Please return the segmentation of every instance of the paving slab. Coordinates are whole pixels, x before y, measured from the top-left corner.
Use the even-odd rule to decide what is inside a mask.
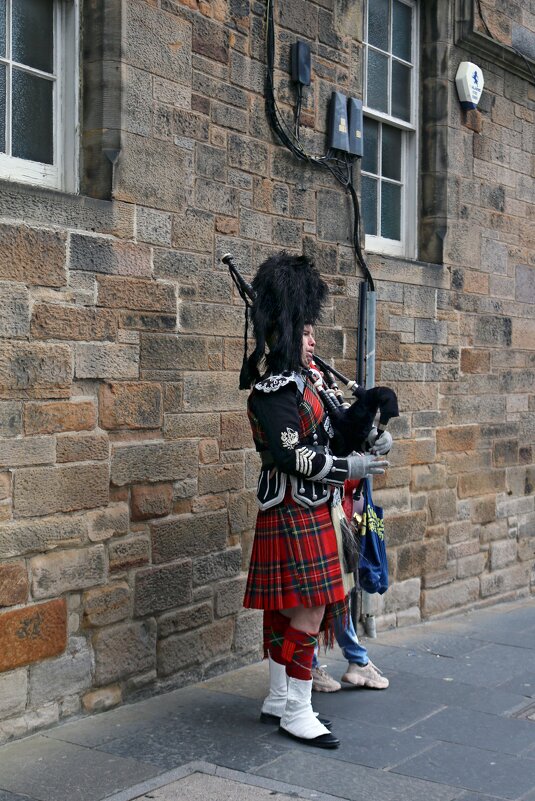
[[[0,763],[0,789],[42,801],[99,801],[116,791],[154,776],[158,773],[157,768],[126,758],[105,754],[42,736],[36,736],[2,747]]]
[[[517,693],[529,698],[535,697],[535,669],[512,677],[497,686],[497,688],[503,691]],[[534,653],[534,663],[535,661],[535,651]]]
[[[410,732],[426,738],[471,746],[512,755],[517,755],[535,745],[535,726],[532,721],[511,719],[459,707],[449,706],[426,719],[410,727]]]
[[[403,781],[394,774],[336,760],[313,753],[296,751],[280,757],[272,763],[257,770],[257,774],[316,790],[329,793],[351,801],[361,801],[365,799],[376,801],[398,801],[408,799],[412,801],[451,801],[459,794],[457,789],[434,781],[423,781],[417,778],[407,778]]]
[[[272,790],[256,787],[219,776],[212,776],[197,772],[164,787],[152,791],[148,794],[139,797],[139,801],[181,801],[230,801],[273,801],[274,792]],[[295,801],[295,795],[277,794],[277,801]]]
[[[440,783],[506,799],[517,799],[535,789],[535,760],[528,759],[476,748],[448,743],[438,743],[427,751],[408,760],[402,764],[392,769],[392,772]]]

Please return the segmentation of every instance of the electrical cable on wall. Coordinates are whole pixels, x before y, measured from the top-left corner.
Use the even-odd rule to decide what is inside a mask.
[[[294,116],[293,130],[287,122],[276,101],[274,81],[275,55],[275,31],[273,9],[274,0],[267,0],[266,17],[266,60],[267,64],[265,102],[267,115],[273,131],[284,146],[298,159],[321,169],[328,170],[343,187],[350,197],[353,209],[353,224],[352,241],[357,260],[369,285],[370,290],[374,292],[374,282],[363,255],[360,243],[360,210],[357,193],[353,185],[353,167],[355,156],[349,153],[329,148],[324,156],[311,155],[304,147],[299,135],[303,87],[298,81],[297,100]]]

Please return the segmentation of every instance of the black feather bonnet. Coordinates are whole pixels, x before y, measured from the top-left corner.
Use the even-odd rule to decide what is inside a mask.
[[[249,386],[260,377],[260,365],[263,359],[270,372],[279,373],[285,370],[298,370],[301,366],[302,335],[305,324],[314,325],[320,317],[322,306],[328,293],[328,288],[315,267],[306,257],[290,255],[284,251],[266,260],[261,264],[252,282],[255,298],[250,310],[256,344],[255,349],[247,361],[245,373],[242,377],[242,383]]]

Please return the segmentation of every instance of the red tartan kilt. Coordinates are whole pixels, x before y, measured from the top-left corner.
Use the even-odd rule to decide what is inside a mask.
[[[272,508],[258,513],[250,565],[244,600],[244,607],[268,610],[287,609],[300,605],[312,607],[343,601],[345,597],[335,532],[332,524],[329,504],[324,504],[316,508],[304,507],[295,503],[287,490],[283,503]]]

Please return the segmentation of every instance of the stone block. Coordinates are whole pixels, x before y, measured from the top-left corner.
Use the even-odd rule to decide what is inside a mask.
[[[126,278],[107,276],[98,276],[98,305],[103,307],[110,308],[126,309],[176,313],[176,289],[172,284],[159,281],[151,281],[132,278]]]
[[[178,610],[161,615],[158,619],[158,638],[162,639],[176,633],[184,632],[210,624],[213,620],[213,611],[211,601],[206,601],[187,608]]]
[[[156,522],[151,525],[152,553],[154,563],[168,562],[180,558],[187,558],[203,556],[225,548],[228,530],[228,519],[226,510],[202,515],[185,514],[174,518]]]
[[[140,203],[144,206],[171,212],[180,212],[184,210],[190,197],[193,180],[193,150],[177,146],[174,142],[123,132],[121,157],[115,165],[115,187],[116,199],[131,203]],[[168,165],[174,165],[171,170]]]
[[[517,544],[516,539],[506,539],[508,540],[495,541],[490,544],[490,570],[493,571],[503,568],[517,560]]]
[[[223,653],[229,652],[232,646],[234,631],[234,618],[226,618],[215,622],[207,626],[188,633],[170,636],[158,642],[158,675],[167,676],[189,666],[197,664],[205,666],[208,661]]]
[[[478,425],[467,425],[465,426],[460,426],[444,428],[438,428],[436,431],[437,452],[448,451],[467,451],[474,450],[477,444],[479,431]]]
[[[0,398],[20,397],[27,398],[45,398],[64,397],[70,393],[73,372],[70,346],[58,344],[41,344],[21,342],[3,344],[0,354]]]
[[[421,582],[419,578],[413,578],[403,581],[398,581],[390,587],[388,591],[384,596],[383,613],[397,612],[411,608],[419,605],[420,599]]]
[[[22,434],[22,411],[23,407],[21,402],[15,401],[0,401],[0,438],[14,437]]]
[[[487,560],[487,556],[484,552],[462,557],[457,560],[457,578],[461,579],[480,575],[485,569]]]
[[[515,297],[517,301],[524,302],[530,298],[535,298],[535,267],[525,264],[518,264],[515,269]]]
[[[93,401],[76,401],[71,402],[60,401],[40,403],[32,402],[26,404],[24,410],[24,428],[26,434],[50,434],[63,432],[88,430],[94,428],[96,424],[96,407]]]
[[[202,439],[199,444],[199,461],[201,465],[212,464],[218,462],[220,457],[220,452],[218,440],[214,439]],[[214,493],[219,490],[214,489]]]
[[[55,444],[54,437],[44,436],[31,438],[0,440],[0,467],[14,468],[35,465],[51,463],[55,462]]]
[[[528,588],[530,579],[530,565],[523,563],[487,574],[481,575],[481,597],[486,598],[493,595],[507,593],[520,588]]]
[[[82,699],[82,704],[85,711],[91,714],[97,712],[105,711],[121,703],[122,699],[122,693],[119,685],[111,685],[113,686],[91,691],[85,694]]]
[[[133,429],[156,428],[160,427],[162,423],[162,390],[160,385],[152,382],[108,382],[99,386],[99,423],[103,429]]]
[[[217,584],[215,588],[215,609],[218,617],[222,617],[239,612],[243,607],[243,600],[245,589],[246,577],[236,577],[236,578]]]
[[[190,478],[196,478],[198,470],[198,452],[197,443],[190,441],[181,442],[141,443],[126,445],[115,446],[112,453],[111,476],[112,483],[117,486],[123,486],[130,483],[173,481],[178,481]]]
[[[106,573],[105,554],[103,545],[95,545],[87,548],[66,550],[41,556],[34,557],[30,563],[32,579],[32,593],[35,598],[47,598],[73,590],[77,590],[101,584],[105,581]]]
[[[162,78],[188,86],[191,81],[191,64],[192,44],[191,23],[174,14],[162,13],[161,9],[138,0],[129,3],[125,13],[124,58],[126,63]]]
[[[177,248],[194,246],[199,251],[211,250],[214,230],[214,215],[208,211],[197,208],[188,208],[173,217],[172,236],[172,246]],[[172,268],[170,264],[175,264],[175,270],[177,269],[176,260],[170,253],[162,268],[160,258],[155,261],[156,274],[171,275],[168,271]],[[207,256],[196,254],[183,254],[175,254],[181,262],[189,262],[192,266],[200,257],[205,262]]]
[[[30,228],[22,225],[13,226],[7,225],[0,225],[0,280],[15,281],[22,284],[52,287],[64,287],[67,282],[65,262],[66,258],[66,237],[65,233]]]
[[[149,562],[150,556],[150,544],[148,538],[141,536],[133,536],[129,538],[115,542],[110,542],[108,548],[109,568],[111,572],[121,572],[145,565]]]
[[[474,343],[477,345],[490,345],[496,347],[509,347],[512,343],[512,321],[510,317],[486,315],[478,315],[475,320]]]
[[[198,490],[200,494],[224,492],[230,490],[239,490],[244,488],[244,470],[242,462],[235,464],[209,465],[201,465],[199,468],[199,479]]]
[[[485,495],[505,490],[505,470],[482,470],[476,473],[466,473],[459,476],[458,489],[458,494],[461,499],[480,495]]]
[[[70,639],[66,652],[60,656],[30,667],[29,698],[29,703],[34,708],[60,698],[81,693],[91,686],[92,655],[85,639],[79,637]]]
[[[7,500],[11,497],[12,487],[11,473],[7,471],[0,473],[0,500]]]
[[[252,444],[252,436],[250,426],[246,417],[242,413],[228,412],[221,413],[221,447],[225,450],[231,449],[250,448]]]
[[[150,247],[139,242],[134,243],[117,240],[111,238],[90,236],[72,233],[70,243],[70,256],[69,265],[71,270],[79,270],[110,275],[121,275],[133,277],[150,277],[152,268]]]
[[[209,364],[208,345],[207,340],[196,336],[185,336],[181,334],[144,334],[141,339],[141,347],[140,356],[142,369],[169,371],[207,369]],[[207,332],[211,334],[216,330],[220,330],[216,327]]]
[[[236,373],[214,372],[209,373],[197,372],[184,372],[184,411],[200,412],[205,411],[210,412],[239,410],[245,415],[246,399],[238,387],[238,377]]]
[[[239,573],[241,569],[242,557],[242,552],[240,547],[236,547],[195,559],[193,565],[193,582],[194,586],[209,584],[220,579],[229,578]]]
[[[147,331],[166,332],[171,332],[176,330],[177,322],[176,314],[160,314],[148,312],[133,312],[119,312],[119,324],[121,329],[132,330],[143,332]]]
[[[401,581],[426,574],[446,567],[447,551],[446,544],[442,539],[426,540],[421,543],[414,542],[399,547],[397,553],[397,580]]]
[[[161,246],[171,246],[172,217],[170,213],[161,212],[154,209],[136,206],[136,231],[138,240]],[[158,93],[158,87],[164,82],[154,77],[154,92]],[[176,84],[172,84],[177,89],[177,93],[184,88]]]
[[[59,546],[66,546],[80,544],[86,536],[87,530],[87,523],[81,518],[52,517],[45,520],[36,520],[21,522],[9,522],[0,526],[0,558],[8,558],[34,552],[41,552],[53,549]]]
[[[109,539],[115,536],[119,536],[127,533],[129,526],[129,511],[127,503],[120,503],[110,504],[106,509],[102,510],[93,511],[86,514],[85,518],[88,524],[88,532],[89,540],[93,542],[101,542]]]
[[[266,176],[268,164],[268,147],[257,140],[231,133],[228,138],[228,149],[229,165],[252,173],[256,176]]]
[[[235,624],[234,644],[234,650],[238,652],[248,652],[255,651],[258,656],[261,652],[262,634],[262,614],[257,610],[250,610],[243,612],[237,616]]]
[[[82,601],[84,626],[104,626],[112,624],[131,616],[133,606],[131,589],[126,582],[119,582],[105,586],[89,590],[83,594]]]
[[[28,685],[27,669],[18,669],[6,673],[0,674],[0,719],[4,719],[24,712],[26,708]]]
[[[67,435],[57,438],[56,443],[56,461],[59,463],[74,462],[106,460],[109,456],[109,441],[107,435],[97,434],[82,434],[78,435]]]
[[[195,15],[193,23],[192,38],[192,52],[225,64],[229,62],[229,31],[223,26],[209,20],[202,16]]]
[[[247,490],[237,493],[231,493],[229,497],[228,506],[230,522],[230,530],[233,535],[254,529],[258,508],[256,497],[256,492],[253,490]]]
[[[460,542],[454,545],[448,546],[447,552],[449,561],[455,559],[457,559],[477,554],[481,548],[477,539],[470,539],[463,542]]]
[[[465,606],[473,603],[479,599],[479,579],[475,577],[465,579],[453,581],[447,585],[435,588],[424,590],[422,594],[422,611],[424,616],[427,617],[445,612],[457,607]]]
[[[496,514],[496,496],[494,494],[475,499],[470,503],[470,518],[473,523],[483,524],[494,521]]]
[[[394,467],[408,465],[415,465],[435,462],[435,441],[432,439],[427,439],[409,440],[397,440],[395,446],[388,458],[390,463]]]
[[[192,599],[192,565],[191,560],[183,560],[161,567],[154,567],[138,570],[135,575],[134,598],[134,612],[136,616],[151,615],[191,603]]]
[[[131,492],[131,498],[132,520],[143,520],[168,515],[171,510],[173,499],[173,487],[171,483],[161,483],[157,484],[145,484],[133,486]]]
[[[133,675],[142,673],[155,668],[156,656],[156,625],[154,620],[150,619],[145,621],[121,624],[97,631],[92,640],[95,656],[95,685],[105,685]]]
[[[126,379],[137,378],[139,374],[139,349],[137,345],[131,345],[100,343],[76,343],[75,348],[75,372],[77,378],[104,379]]]
[[[0,613],[0,640],[3,646],[0,652],[0,673],[57,655],[64,651],[67,643],[67,612],[66,601],[62,598],[41,604],[37,604],[19,609]]]
[[[436,524],[456,519],[457,509],[456,503],[457,501],[457,495],[455,490],[443,489],[445,490],[435,490],[428,492],[428,506],[430,514],[430,524]]]
[[[238,308],[230,308],[220,304],[213,304],[189,303],[182,306],[180,313],[180,328],[186,333],[205,334],[209,335],[217,331],[219,336],[240,336],[243,331],[243,310]],[[195,365],[188,361],[184,366],[192,369]]]
[[[424,491],[438,489],[442,489],[446,487],[447,477],[445,466],[441,464],[429,464],[425,465],[412,467],[412,472],[411,489],[415,491]]]
[[[225,149],[213,147],[199,142],[196,147],[196,151],[197,161],[196,160],[198,174],[213,180],[225,181],[227,173],[227,154]]]
[[[195,205],[200,209],[217,214],[233,217],[237,217],[239,209],[239,194],[237,189],[218,182],[208,180],[199,176],[196,181],[195,192]],[[198,250],[202,248],[197,245]]]
[[[325,189],[320,189],[317,194],[317,229],[318,237],[321,241],[334,242],[341,244],[349,245],[351,233],[350,208],[348,199],[343,193]]]
[[[117,324],[115,312],[111,310],[93,308],[81,306],[65,306],[54,303],[39,302],[35,304],[32,309],[31,330],[32,337],[40,339],[81,340],[85,341],[114,340],[117,332]]]
[[[178,439],[200,437],[219,437],[221,433],[220,414],[198,413],[200,414],[189,413],[185,414],[165,414],[164,419],[164,437],[167,439]],[[241,447],[239,444],[234,447]]]
[[[447,344],[448,340],[448,330],[447,321],[436,320],[425,318],[417,318],[415,321],[415,340],[417,343],[430,344]]]
[[[23,337],[28,337],[30,330],[30,318],[29,293],[25,285],[12,283],[4,281],[0,281],[0,337],[10,337],[14,338]]]
[[[15,471],[14,498],[15,517],[29,517],[45,515],[57,512],[69,512],[107,505],[109,494],[109,469],[106,463],[90,464],[64,465],[56,467],[47,467],[22,469]]]
[[[461,348],[461,372],[472,374],[487,374],[490,370],[490,352],[487,350],[477,349]]]
[[[199,140],[203,142],[207,142],[209,135],[209,129],[205,115],[195,113],[194,111],[183,109],[174,109],[172,116],[172,125],[175,136],[174,140],[178,145],[180,140]]]
[[[27,569],[24,562],[7,562],[0,565],[0,607],[7,607],[26,603],[28,597],[29,585]]]

